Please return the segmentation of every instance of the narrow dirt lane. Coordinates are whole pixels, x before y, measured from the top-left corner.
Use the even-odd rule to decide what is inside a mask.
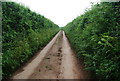
[[[50,42],[35,58],[30,61],[24,66],[17,71],[15,73],[12,78],[13,79],[86,79],[88,78],[87,73],[87,72],[83,70],[83,65],[81,65],[73,52],[68,41],[68,40],[65,35],[64,31],[59,31],[58,33]]]

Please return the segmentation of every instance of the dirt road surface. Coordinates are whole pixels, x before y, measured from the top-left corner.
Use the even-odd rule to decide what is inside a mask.
[[[88,76],[88,72],[87,72],[82,68],[84,68],[82,63],[81,65],[79,61],[76,57],[75,54],[71,48],[68,40],[66,36],[65,37],[65,32],[63,31],[59,31],[56,35],[48,44],[48,45],[35,56],[29,61],[28,62],[28,63],[21,68],[17,70],[14,74],[11,79],[86,79],[90,78]]]

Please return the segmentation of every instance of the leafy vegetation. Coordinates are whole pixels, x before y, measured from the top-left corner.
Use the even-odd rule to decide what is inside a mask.
[[[4,79],[10,76],[11,74],[12,73],[32,56],[33,56],[35,52],[37,52],[38,49],[40,49],[48,43],[53,36],[57,33],[59,29],[58,26],[48,19],[41,15],[31,11],[30,9],[19,4],[12,2],[3,2],[2,4],[3,16],[2,20],[3,34],[3,50],[2,48],[3,53],[2,66],[3,70],[3,74],[2,74]]]
[[[88,9],[84,14],[78,17],[71,22],[66,25],[65,28],[64,28],[70,41],[72,47],[73,47],[77,54],[78,58],[82,58],[84,61],[85,66],[87,70],[89,70],[94,74],[94,78],[97,78],[104,79],[107,81],[111,79],[116,79],[116,81],[119,81],[120,79],[120,57],[120,22],[119,24],[120,18],[120,2],[112,3],[107,3],[103,2],[99,4],[92,5],[92,8]]]

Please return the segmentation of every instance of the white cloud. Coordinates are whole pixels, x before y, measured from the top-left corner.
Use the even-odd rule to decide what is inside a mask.
[[[43,15],[47,18],[51,20],[58,25],[62,27],[63,26],[64,26],[68,23],[70,22],[75,18],[81,14],[83,14],[85,9],[89,7],[90,7],[90,2],[99,2],[99,0],[11,0],[13,1],[22,3],[27,6],[32,10],[36,12],[41,14],[42,15]]]

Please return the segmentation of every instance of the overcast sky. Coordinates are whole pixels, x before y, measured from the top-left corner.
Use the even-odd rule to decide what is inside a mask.
[[[13,1],[24,4],[26,6],[30,8],[31,10],[36,12],[39,13],[52,21],[56,24],[60,26],[61,27],[65,26],[66,24],[70,22],[75,18],[80,15],[83,14],[86,8],[90,8],[91,2],[98,2],[101,0],[11,0]]]

